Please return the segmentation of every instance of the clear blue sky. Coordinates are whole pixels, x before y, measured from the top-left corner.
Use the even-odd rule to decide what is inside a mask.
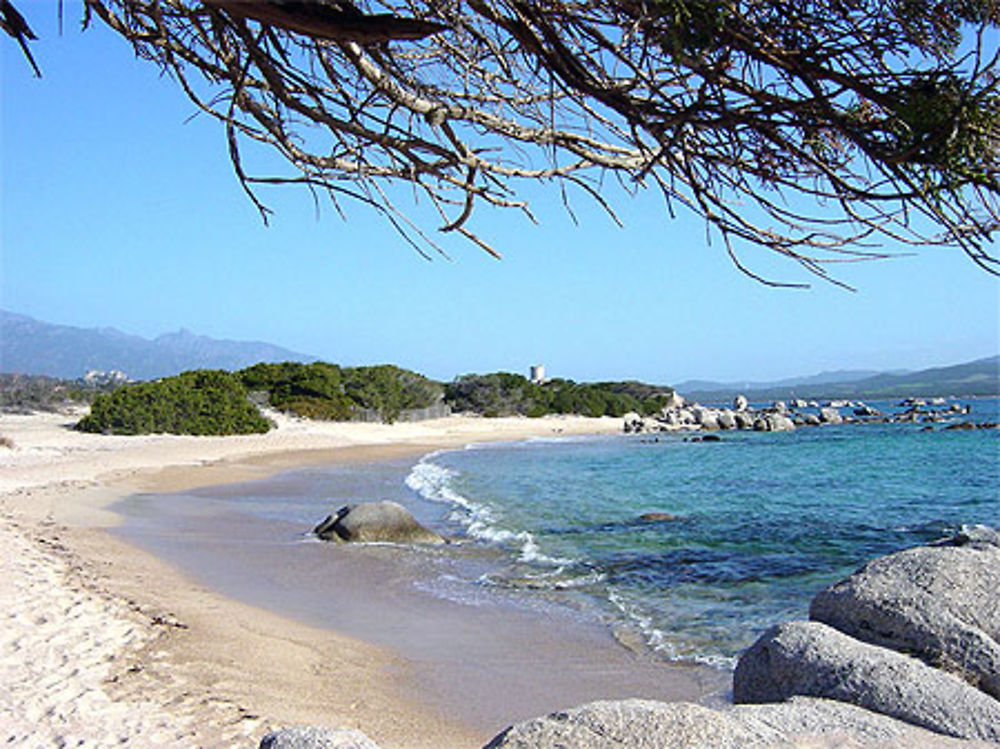
[[[626,227],[620,230],[582,198],[576,200],[579,227],[561,211],[558,193],[539,192],[535,205],[544,222],[537,227],[513,215],[488,216],[479,226],[506,254],[498,263],[470,244],[450,243],[451,260],[424,261],[368,209],[348,204],[347,223],[325,204],[318,213],[308,193],[284,188],[265,195],[276,214],[265,228],[230,170],[222,127],[203,117],[187,122],[194,110],[176,86],[99,24],[80,34],[78,4],[66,3],[64,36],[58,37],[55,2],[23,5],[42,40],[32,47],[46,77],[36,80],[10,39],[0,38],[2,212],[0,216],[0,307],[51,322],[88,327],[112,326],[147,338],[183,327],[211,337],[264,340],[344,364],[397,363],[439,378],[500,369],[525,372],[531,363],[545,363],[550,374],[582,380],[633,378],[668,384],[688,379],[761,380],[842,368],[920,368],[987,356],[1000,352],[1000,284],[957,252],[924,248],[918,256],[843,268],[840,277],[859,288],[855,294],[819,282],[809,291],[767,289],[736,271],[719,245],[709,246],[699,220],[668,219],[655,196],[642,197],[622,209]],[[806,280],[798,269],[749,250],[743,256],[751,266],[785,280]]]

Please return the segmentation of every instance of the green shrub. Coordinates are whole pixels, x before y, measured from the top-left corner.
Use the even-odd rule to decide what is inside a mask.
[[[197,370],[156,381],[126,385],[110,393],[98,395],[91,406],[91,412],[75,426],[81,431],[127,435],[157,433],[201,435],[218,435],[260,433],[268,431],[273,425],[260,414],[247,398],[247,392],[239,378],[222,370]]]
[[[248,390],[268,391],[268,402],[274,408],[308,418],[340,421],[360,417],[362,411],[375,411],[384,422],[391,423],[405,410],[426,408],[437,404],[443,396],[443,387],[417,373],[391,365],[344,368],[324,362],[305,364],[289,362],[280,364],[259,364],[236,373]]]
[[[269,404],[276,409],[308,418],[330,420],[348,420],[352,414],[352,403],[344,392],[341,368],[336,365],[320,362],[306,364],[295,362],[287,362],[278,364],[261,363],[236,373],[248,390],[267,391]]]
[[[509,373],[499,372],[485,375],[463,375],[448,385],[445,392],[446,401],[455,411],[479,413],[485,416],[520,415],[538,417],[548,414],[572,414],[596,417],[605,416],[619,417],[630,411],[639,411],[647,414],[659,411],[672,391],[668,388],[633,382],[614,382],[579,384],[571,380],[555,379],[542,384],[532,382],[523,376]]]
[[[484,375],[465,375],[457,378],[445,388],[445,399],[456,411],[480,413],[484,415],[497,416],[524,415],[530,414],[541,415],[552,412],[549,395],[543,387],[532,382],[520,375],[504,372],[498,372]]]
[[[344,388],[347,395],[357,408],[376,411],[384,422],[393,423],[404,410],[428,408],[438,403],[443,396],[444,389],[440,384],[414,372],[392,365],[379,365],[344,369]]]

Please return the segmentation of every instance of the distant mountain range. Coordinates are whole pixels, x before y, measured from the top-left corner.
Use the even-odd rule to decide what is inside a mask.
[[[819,385],[852,383],[869,378],[886,374],[901,375],[908,374],[909,370],[901,369],[884,372],[879,370],[846,370],[826,371],[810,376],[803,376],[772,381],[722,382],[703,380],[691,380],[680,383],[674,386],[678,392],[737,392],[791,388],[813,385]]]
[[[928,396],[1000,396],[1000,356],[993,356],[960,364],[915,371],[898,370],[885,372],[854,370],[826,372],[811,376],[765,383],[716,383],[696,380],[677,384],[675,389],[687,398],[706,403],[728,401],[738,394],[743,394],[753,401],[838,398],[863,399]]]
[[[27,316],[0,310],[0,372],[44,375],[75,380],[91,370],[121,370],[134,380],[146,380],[172,375],[186,370],[208,368],[235,370],[263,361],[316,361],[315,357],[266,343],[214,339],[184,330],[159,336],[152,340],[124,333],[114,328],[83,328],[42,322]]]
[[[316,357],[266,343],[214,339],[184,330],[159,336],[152,340],[123,333],[113,328],[84,328],[46,323],[21,314],[0,310],[0,373],[42,375],[75,380],[91,370],[121,370],[135,380],[154,379],[193,369],[212,368],[237,370],[259,362],[316,361]],[[918,371],[839,370],[769,382],[724,383],[693,379],[673,386],[682,396],[704,403],[728,402],[739,392],[754,401],[839,398],[864,399],[947,395],[970,396],[1000,395],[1000,355],[960,364]]]

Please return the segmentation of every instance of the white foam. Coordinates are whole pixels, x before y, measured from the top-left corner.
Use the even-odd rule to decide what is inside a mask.
[[[555,436],[535,436],[529,437],[523,441],[526,444],[575,444],[591,442],[608,439],[606,435],[595,436],[593,435],[557,435]]]
[[[681,654],[667,632],[656,627],[653,618],[628,601],[610,586],[607,590],[607,598],[622,614],[626,623],[638,631],[650,649],[670,660],[680,660],[693,661],[718,668],[729,669],[735,668],[737,659],[716,654],[706,654],[695,652]]]
[[[489,506],[466,497],[454,489],[452,483],[459,476],[458,472],[436,463],[432,459],[442,453],[432,453],[419,461],[411,470],[405,480],[406,485],[426,500],[454,505],[455,509],[449,514],[449,519],[464,526],[468,536],[486,544],[511,547],[519,551],[519,559],[523,562],[562,567],[572,564],[574,560],[550,556],[542,552],[533,534],[525,530],[511,530],[500,525],[496,514]]]

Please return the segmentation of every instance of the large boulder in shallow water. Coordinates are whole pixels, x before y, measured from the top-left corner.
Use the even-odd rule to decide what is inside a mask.
[[[819,622],[792,621],[773,627],[742,655],[734,672],[733,695],[737,703],[781,702],[795,696],[819,697],[849,703],[950,736],[1000,742],[1000,703],[952,674],[933,668],[918,660],[888,649],[863,643]]]
[[[283,729],[267,734],[260,742],[259,749],[380,749],[375,743],[361,732],[353,729],[333,729],[309,726]]]
[[[642,433],[646,427],[646,423],[643,417],[639,414],[635,412],[628,412],[623,417],[623,430],[625,434],[634,433]]]
[[[349,504],[339,509],[335,515],[329,516],[314,529],[314,533],[322,539],[341,542],[383,542],[409,544],[440,544],[446,542],[442,537],[418,523],[406,509],[397,503],[389,501]]]
[[[840,424],[843,420],[839,410],[831,406],[820,408],[819,417],[823,423]]]
[[[770,414],[766,417],[769,427],[769,431],[795,431],[795,424],[789,417],[780,413],[776,413],[774,414]]]
[[[722,409],[717,416],[717,422],[720,429],[727,430],[731,430],[737,428],[736,418],[733,412],[728,409]]]
[[[913,548],[872,561],[848,578],[819,593],[812,602],[809,616],[860,640],[917,656],[929,664],[956,674],[995,698],[1000,699],[1000,546],[982,540],[998,534],[990,529],[975,529],[943,545]]]

